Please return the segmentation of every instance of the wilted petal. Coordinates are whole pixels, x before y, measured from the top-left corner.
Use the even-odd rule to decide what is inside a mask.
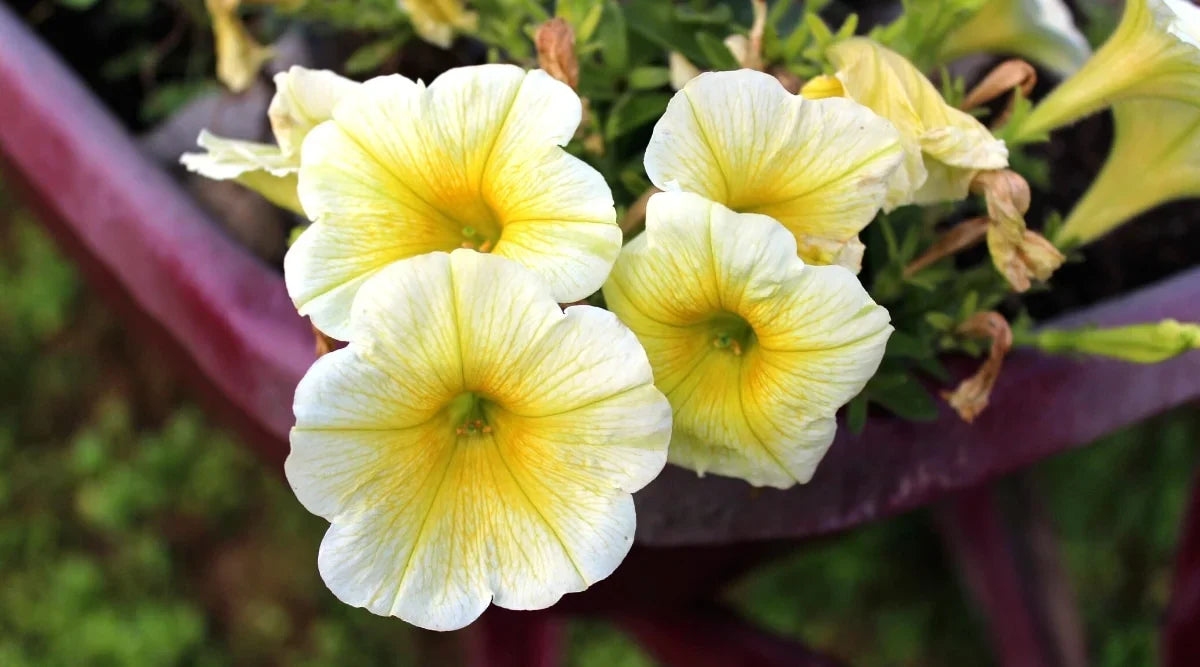
[[[986,127],[970,115],[947,104],[929,80],[908,61],[898,54],[867,38],[852,38],[831,46],[828,53],[849,98],[864,105],[893,123],[901,134],[906,154],[905,163],[888,195],[888,208],[910,203],[930,203],[966,198],[971,179],[979,170],[998,169],[1007,167],[1007,150],[1003,142],[994,138]]]

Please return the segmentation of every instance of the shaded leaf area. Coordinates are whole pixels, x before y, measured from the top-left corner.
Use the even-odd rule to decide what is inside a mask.
[[[1169,596],[1174,551],[1200,443],[1200,411],[1191,405],[1106,437],[1088,448],[1056,457],[1030,470],[1028,480],[1042,497],[1055,530],[1083,617],[1091,664],[1109,667],[1158,664],[1159,629]],[[928,511],[924,510],[804,546],[794,555],[754,572],[729,591],[729,598],[745,615],[766,627],[799,638],[814,647],[858,666],[994,664],[982,617],[962,591]]]

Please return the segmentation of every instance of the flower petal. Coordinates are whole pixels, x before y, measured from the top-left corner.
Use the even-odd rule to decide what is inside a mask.
[[[902,135],[906,153],[906,165],[901,171],[908,184],[894,184],[887,203],[888,208],[909,203],[929,203],[965,198],[972,175],[979,170],[1003,168],[1007,166],[1007,150],[1003,141],[995,139],[987,128],[972,116],[947,104],[932,83],[904,57],[867,38],[852,38],[833,45],[827,52],[849,97],[892,122]]]
[[[646,348],[659,388],[666,393],[676,417],[669,459],[693,469],[740,477],[754,484],[782,487],[808,480],[833,437],[835,410],[859,392],[879,365],[890,331],[887,311],[874,304],[853,274],[837,266],[806,267],[796,256],[793,238],[779,223],[765,216],[735,213],[720,205],[687,193],[660,193],[650,199],[645,233],[626,246],[604,290],[608,306],[632,328]],[[739,346],[731,347],[722,336],[740,321],[749,329]]]
[[[887,181],[903,156],[896,129],[866,108],[846,99],[807,100],[787,92],[774,77],[760,72],[744,70],[701,74],[675,95],[654,131],[646,153],[645,166],[652,182],[661,189],[697,193],[740,212],[761,213],[776,218],[800,240],[804,259],[816,262],[823,259],[808,251],[805,236],[819,239],[816,245],[828,242],[844,243],[855,237],[875,216],[887,194]]]
[[[306,507],[332,521],[319,555],[319,568],[330,589],[345,602],[435,630],[462,628],[483,612],[489,601],[513,609],[539,609],[612,573],[632,544],[635,514],[630,493],[649,482],[664,466],[671,425],[669,404],[653,386],[649,364],[632,333],[607,312],[586,306],[560,311],[544,285],[514,261],[460,249],[450,254],[432,253],[394,263],[366,282],[354,299],[348,347],[325,356],[314,365],[296,392],[297,423],[286,468],[289,481]],[[463,396],[479,396],[479,414],[488,428],[465,435],[457,424],[456,402]]]
[[[289,156],[298,155],[304,139],[311,130],[319,124],[331,118],[333,109],[338,102],[350,94],[360,84],[328,70],[317,70],[293,66],[285,72],[277,73],[274,77],[276,91],[268,108],[268,115],[274,135],[282,153]]]
[[[427,88],[398,76],[382,77],[363,84],[335,108],[333,121],[312,131],[304,144],[299,193],[307,214],[319,223],[310,242],[288,253],[313,255],[292,261],[296,271],[317,269],[316,274],[290,277],[291,294],[301,312],[312,315],[317,327],[333,336],[346,329],[348,298],[326,298],[324,304],[310,303],[326,294],[351,293],[365,276],[394,260],[436,250],[473,247],[511,258],[543,279],[559,302],[579,301],[598,289],[620,249],[620,234],[609,190],[598,172],[558,148],[570,138],[582,114],[579,99],[568,87],[539,71],[527,73],[513,66],[493,65],[450,70]]]
[[[185,153],[179,160],[190,171],[215,180],[234,180],[259,193],[275,204],[296,211],[300,211],[300,204],[296,193],[298,161],[284,156],[277,147],[263,143],[218,137],[203,129],[198,138],[198,145],[205,149],[206,153]]]

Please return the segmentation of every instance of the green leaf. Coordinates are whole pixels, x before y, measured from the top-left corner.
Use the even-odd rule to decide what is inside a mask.
[[[79,11],[83,11],[91,8],[97,4],[99,0],[57,0],[57,3],[69,9]]]
[[[626,94],[617,100],[609,114],[605,128],[605,139],[611,141],[645,125],[661,116],[665,110],[671,96],[666,94]]]
[[[923,386],[910,376],[904,376],[903,382],[895,385],[874,386],[874,381],[868,384],[867,392],[870,400],[880,405],[902,419],[919,422],[934,421],[938,416],[937,406],[933,398]]]
[[[952,317],[942,312],[933,311],[925,314],[925,321],[931,325],[935,329],[941,331],[948,331],[954,328],[956,324],[956,320]]]
[[[377,70],[391,57],[397,54],[403,43],[403,39],[398,39],[394,36],[368,43],[357,49],[348,57],[344,65],[345,71],[349,74],[363,74]]]
[[[637,90],[651,90],[660,88],[666,85],[670,82],[670,73],[669,68],[653,66],[640,66],[632,69],[629,74],[628,81],[630,88]]]
[[[741,67],[735,56],[721,40],[708,33],[698,31],[695,36],[697,44],[704,55],[704,61],[712,70],[735,70]]]
[[[627,30],[625,17],[620,4],[613,0],[607,0],[597,30],[597,40],[601,46],[601,52],[605,65],[615,72],[622,72],[627,68],[629,57],[629,50]]]
[[[680,5],[675,8],[674,15],[681,23],[700,24],[706,24],[719,27],[726,30],[733,19],[732,9],[726,4],[718,4],[707,10],[700,10],[684,5]]]
[[[934,351],[927,342],[905,332],[897,330],[893,332],[888,341],[885,355],[890,358],[922,359],[934,356]]]
[[[822,52],[834,42],[834,35],[823,19],[814,13],[810,12],[805,15],[805,22],[813,38]]]

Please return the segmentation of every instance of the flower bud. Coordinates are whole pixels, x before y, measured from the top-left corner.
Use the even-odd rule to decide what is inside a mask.
[[[1200,348],[1200,323],[1181,323],[1173,319],[1167,319],[1156,323],[1146,323],[1108,328],[1048,329],[1035,332],[1024,337],[1018,344],[1032,346],[1051,353],[1071,353],[1103,356],[1143,364],[1162,362],[1189,351]]]

